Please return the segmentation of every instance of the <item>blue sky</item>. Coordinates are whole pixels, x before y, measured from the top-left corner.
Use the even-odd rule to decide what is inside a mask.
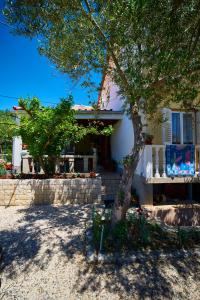
[[[93,101],[97,99],[97,93],[90,94],[90,99],[86,89],[83,89],[80,85],[80,81],[76,83],[72,82],[70,78],[66,75],[64,75],[57,71],[52,63],[48,61],[45,57],[39,55],[37,49],[37,41],[28,39],[21,36],[17,36],[10,33],[11,29],[7,26],[0,23],[0,109],[12,109],[12,107],[18,103],[17,99],[1,97],[3,96],[22,97],[33,96],[37,96],[40,98],[44,105],[50,105],[58,102],[61,97],[66,97],[71,93],[74,98],[74,102],[87,105],[91,99]],[[94,74],[94,80],[99,83],[100,80],[100,75]],[[4,0],[0,0],[0,12],[4,5]],[[5,22],[4,16],[0,13],[0,21]]]

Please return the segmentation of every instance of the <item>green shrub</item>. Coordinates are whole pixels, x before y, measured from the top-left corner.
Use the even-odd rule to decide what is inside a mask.
[[[94,210],[93,211],[92,219],[93,235],[93,242],[95,246],[95,248],[98,248],[100,242],[101,230],[102,221],[101,220],[101,215]]]
[[[114,242],[116,247],[122,248],[126,243],[128,235],[128,225],[126,220],[122,220],[117,223],[112,231],[113,239]]]
[[[178,245],[180,248],[187,247],[189,243],[189,232],[183,229],[180,229],[180,227],[178,227],[177,234],[177,241]]]
[[[189,232],[189,234],[191,238],[195,244],[200,244],[200,230],[198,230],[194,228]]]

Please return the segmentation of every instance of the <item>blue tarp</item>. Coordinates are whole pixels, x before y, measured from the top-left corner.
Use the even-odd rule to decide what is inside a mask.
[[[166,145],[166,172],[167,176],[194,176],[195,174],[195,146],[193,145]]]

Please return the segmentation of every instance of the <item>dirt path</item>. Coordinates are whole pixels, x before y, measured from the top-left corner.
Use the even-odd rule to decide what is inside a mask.
[[[168,262],[150,258],[146,261],[123,265],[89,265],[85,263],[83,252],[83,241],[84,225],[91,211],[91,207],[87,205],[67,205],[63,206],[39,206],[30,208],[26,207],[0,207],[0,243],[3,247],[2,277],[2,285],[0,289],[0,299],[15,299],[46,300],[57,299],[61,300],[82,299],[116,299],[200,299],[200,260],[195,256],[177,260],[172,257]]]

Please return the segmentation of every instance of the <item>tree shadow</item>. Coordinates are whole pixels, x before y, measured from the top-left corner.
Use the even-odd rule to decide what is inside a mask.
[[[189,290],[189,286],[187,281],[189,276],[193,276],[193,281],[195,282],[197,290],[200,280],[199,272],[200,268],[199,261],[196,256],[188,257],[178,257],[173,256],[169,259],[162,259],[158,257],[153,257],[145,255],[133,263],[113,264],[102,264],[86,266],[79,271],[79,276],[74,286],[78,288],[79,293],[81,294],[89,290],[94,293],[98,290],[104,289],[110,294],[114,294],[118,295],[120,299],[190,299]],[[104,282],[102,286],[102,281]],[[181,285],[179,290],[179,285]]]
[[[53,206],[48,205],[44,206],[35,206],[19,208],[16,208],[16,213],[20,215],[15,225],[10,229],[0,231],[0,239],[3,252],[2,269],[6,269],[7,276],[13,278],[16,274],[17,271],[23,272],[26,271],[33,266],[42,269],[47,267],[51,260],[56,257],[58,258],[73,259],[75,255],[83,252],[83,241],[81,238],[84,232],[85,224],[87,221],[91,211],[91,206],[87,205],[73,205]]]
[[[48,205],[46,206],[35,206],[31,207],[15,208],[18,218],[16,222],[9,228],[0,232],[0,240],[3,247],[3,256],[2,267],[4,270],[7,278],[14,279],[18,272],[26,274],[32,274],[38,270],[43,270],[56,260],[53,266],[64,264],[66,271],[66,277],[70,275],[67,264],[72,261],[74,268],[78,268],[78,272],[75,279],[73,289],[82,297],[83,293],[91,294],[94,299],[108,299],[108,295],[116,296],[120,299],[189,299],[191,295],[190,285],[192,279],[193,285],[197,292],[200,279],[200,258],[194,255],[188,256],[181,256],[171,255],[166,258],[159,256],[152,256],[141,252],[134,263],[90,264],[86,263],[83,254],[84,247],[83,236],[85,228],[85,224],[91,217],[92,205],[74,205],[52,206]],[[77,262],[76,257],[80,257],[81,261]],[[8,212],[14,208],[7,208]]]

